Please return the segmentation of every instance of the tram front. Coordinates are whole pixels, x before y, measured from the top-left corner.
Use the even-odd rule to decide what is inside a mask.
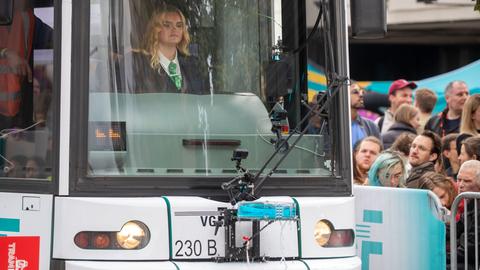
[[[61,1],[61,48],[57,71],[61,99],[57,99],[59,123],[58,150],[58,188],[54,189],[51,268],[72,270],[101,269],[242,269],[360,269],[360,259],[356,256],[354,226],[354,199],[352,195],[347,84],[347,53],[345,4],[342,0],[321,2],[314,30],[306,28],[306,6],[304,1],[272,0],[237,1],[215,0],[193,1],[121,0],[92,0],[88,1]],[[326,87],[321,92],[309,92],[307,88],[307,47],[311,34],[322,33],[325,52]]]

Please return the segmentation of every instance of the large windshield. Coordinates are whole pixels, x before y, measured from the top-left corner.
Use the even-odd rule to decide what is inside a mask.
[[[259,170],[276,150],[280,152],[266,168],[272,168],[291,146],[279,143],[294,131],[302,115],[300,98],[303,94],[300,85],[298,61],[281,53],[283,34],[281,0],[229,1],[225,0],[179,1],[115,1],[91,0],[90,12],[89,132],[88,145],[88,176],[228,176],[236,173],[235,163],[231,160],[233,149],[247,149],[249,155],[241,164],[251,171]],[[275,176],[331,176],[327,147],[330,144],[321,132],[322,122],[311,118],[312,126],[275,171]]]

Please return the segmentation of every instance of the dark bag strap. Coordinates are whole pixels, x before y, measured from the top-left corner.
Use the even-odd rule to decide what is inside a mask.
[[[384,116],[381,116],[379,121],[378,124],[379,130],[381,133],[382,129],[382,128],[384,120]]]

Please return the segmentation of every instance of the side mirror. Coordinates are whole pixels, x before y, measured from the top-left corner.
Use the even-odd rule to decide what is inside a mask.
[[[12,23],[13,17],[13,0],[3,0],[1,1],[0,2],[0,25],[9,25]]]
[[[386,21],[386,9],[385,0],[350,0],[351,21],[352,37],[358,39],[372,39],[383,38],[386,34],[387,30]]]

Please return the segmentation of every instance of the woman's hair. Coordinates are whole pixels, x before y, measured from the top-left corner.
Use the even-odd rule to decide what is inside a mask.
[[[427,189],[433,191],[434,188],[438,188],[442,189],[448,194],[449,198],[446,207],[450,209],[451,206],[454,200],[457,195],[457,191],[454,184],[449,178],[442,174],[434,172],[427,172],[422,176],[423,180],[420,186],[421,189]]]
[[[389,149],[391,151],[397,151],[403,154],[408,158],[411,146],[411,145],[413,141],[416,137],[417,136],[412,133],[408,132],[402,132],[393,143]]]
[[[464,145],[465,151],[470,157],[474,157],[474,159],[479,160],[480,160],[480,136],[476,136],[474,137],[470,137],[466,139],[462,142],[462,145]]]
[[[466,100],[462,113],[460,128],[460,132],[463,133],[469,133],[473,135],[477,135],[480,133],[478,133],[476,128],[472,119],[472,116],[479,107],[480,105],[480,94],[475,94],[471,96]]]
[[[390,178],[386,176],[392,168],[398,164],[400,164],[402,168],[402,176],[399,182],[399,186],[404,186],[404,180],[406,167],[405,162],[400,153],[392,151],[385,151],[380,154],[372,165],[368,173],[369,184],[372,186],[390,186],[390,183],[384,182]],[[383,170],[383,172],[380,171]],[[382,173],[382,175],[379,174]]]
[[[354,145],[353,154],[353,159],[352,157],[353,163],[353,172],[354,182],[358,184],[365,184],[363,183],[362,182],[362,173],[359,169],[356,162],[356,156],[359,151],[361,143],[366,141],[374,143],[378,145],[381,153],[382,150],[383,152],[383,145],[381,141],[377,138],[373,136],[369,136],[357,141],[358,142]]]
[[[413,106],[409,104],[402,104],[396,111],[394,116],[395,122],[400,122],[408,125],[411,126],[410,122],[419,112],[419,110]]]
[[[456,150],[458,155],[462,154],[461,153],[461,146],[465,140],[473,136],[472,134],[468,133],[462,133],[458,135],[455,141],[456,143]]]
[[[151,68],[158,69],[160,65],[158,47],[159,43],[158,34],[158,28],[162,26],[162,21],[166,13],[177,13],[180,17],[183,23],[183,31],[182,38],[180,42],[177,46],[179,52],[185,55],[190,55],[188,48],[190,41],[190,36],[188,32],[185,16],[183,14],[177,7],[170,5],[165,5],[161,9],[154,11],[147,26],[144,38],[144,51],[151,56],[150,61]]]

